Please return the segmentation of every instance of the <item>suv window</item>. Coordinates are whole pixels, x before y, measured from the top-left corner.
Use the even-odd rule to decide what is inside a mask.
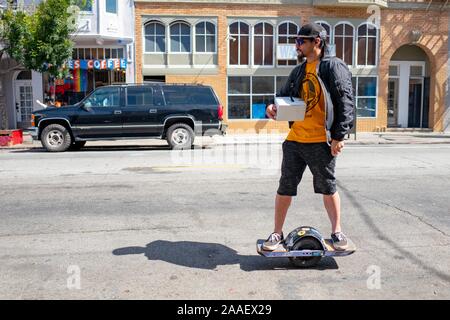
[[[207,105],[213,105],[218,104],[210,88],[206,87],[199,87],[201,88],[193,87],[164,87],[164,93],[165,99],[167,104],[184,104]]]
[[[85,105],[89,107],[111,107],[120,105],[120,89],[118,86],[117,88],[113,87],[109,87],[107,88],[102,88],[98,89],[91,94],[84,102]]]
[[[153,88],[144,86],[140,86],[142,87],[131,87],[127,88],[127,105],[130,106],[140,106],[153,105]]]

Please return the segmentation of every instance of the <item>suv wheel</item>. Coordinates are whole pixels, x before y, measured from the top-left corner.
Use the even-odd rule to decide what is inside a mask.
[[[194,132],[190,126],[184,123],[178,123],[169,127],[167,134],[167,141],[171,149],[189,149],[192,147],[194,140]]]
[[[57,124],[51,124],[44,128],[41,134],[41,142],[43,146],[47,151],[54,152],[62,152],[66,151],[70,147],[72,143],[72,139],[69,130],[65,127],[61,125]]]

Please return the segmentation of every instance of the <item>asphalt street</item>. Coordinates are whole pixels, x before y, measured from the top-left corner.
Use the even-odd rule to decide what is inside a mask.
[[[324,258],[316,268],[304,270],[293,267],[287,258],[269,259],[256,255],[256,239],[268,237],[273,227],[274,198],[280,174],[281,144],[208,146],[203,149],[179,152],[168,150],[165,146],[145,147],[88,147],[83,151],[52,154],[39,149],[0,150],[0,299],[321,299],[450,299],[450,198],[450,145],[423,145],[347,146],[337,160],[338,189],[341,197],[343,230],[358,247],[358,252],[348,257]],[[287,218],[285,233],[301,225],[315,226],[328,238],[330,227],[321,196],[313,193],[312,174],[307,170]]]

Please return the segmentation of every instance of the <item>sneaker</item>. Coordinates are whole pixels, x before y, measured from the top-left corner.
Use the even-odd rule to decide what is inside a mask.
[[[263,250],[272,251],[273,251],[279,247],[280,243],[284,241],[283,232],[281,235],[277,233],[273,232],[263,244],[262,247]]]
[[[333,246],[336,250],[346,250],[348,247],[348,241],[346,236],[341,232],[337,232],[333,234],[332,233],[331,238]]]

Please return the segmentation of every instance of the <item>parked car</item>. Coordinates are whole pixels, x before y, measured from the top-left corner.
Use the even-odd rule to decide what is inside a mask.
[[[40,140],[44,148],[51,152],[61,152],[71,149],[81,149],[87,141],[126,139],[155,138],[166,139],[171,148],[188,149],[192,147],[196,135],[225,135],[227,125],[223,123],[223,108],[211,86],[198,85],[151,83],[152,84],[132,85],[128,84],[108,86],[98,88],[80,102],[74,105],[57,108],[51,107],[33,112],[31,134],[35,140]]]

